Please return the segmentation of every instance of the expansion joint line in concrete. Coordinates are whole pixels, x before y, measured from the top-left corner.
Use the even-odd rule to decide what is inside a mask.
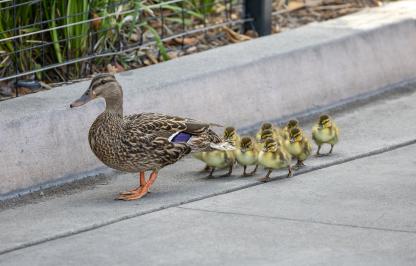
[[[416,234],[416,231],[406,230],[394,229],[388,228],[376,227],[364,226],[349,224],[334,223],[314,220],[310,220],[294,218],[287,217],[273,216],[261,215],[245,213],[238,212],[220,211],[212,210],[197,208],[178,206],[179,209],[195,211],[211,213],[217,214],[230,215],[240,216],[253,217],[259,218],[276,220],[294,222],[302,223],[307,224],[314,224],[330,226],[344,227],[361,229],[366,230],[373,230],[390,232],[403,233],[407,233]]]
[[[153,209],[145,212],[138,212],[115,219],[85,227],[78,230],[71,231],[36,240],[5,249],[0,250],[0,255],[48,242],[72,236],[97,229],[123,221],[134,218],[151,213],[174,207],[179,207],[185,204],[195,202],[220,195],[221,195],[259,185],[264,184],[263,182],[256,182],[254,183],[223,191],[177,203],[172,204]],[[405,142],[393,145],[358,155],[334,161],[334,162],[302,170],[295,174],[295,176],[325,168],[372,156],[398,149],[409,145],[416,144],[416,138]],[[282,175],[272,179],[271,181],[279,180],[286,177]],[[348,226],[353,227],[352,225],[338,225],[341,226]],[[410,231],[406,233],[416,233]]]

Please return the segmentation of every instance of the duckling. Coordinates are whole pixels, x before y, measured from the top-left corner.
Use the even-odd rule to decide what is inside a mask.
[[[205,168],[210,168],[210,173],[207,177],[212,177],[215,170],[217,168],[223,169],[228,167],[228,172],[220,177],[227,177],[231,175],[233,170],[233,167],[236,161],[235,154],[235,150],[215,150],[211,151],[202,153],[202,160],[206,163],[207,167]],[[235,128],[231,127],[227,127],[224,131],[223,139],[229,144],[234,147],[238,146],[237,144],[240,138],[236,132]]]
[[[270,175],[274,169],[280,169],[286,167],[288,168],[288,173],[287,177],[292,177],[291,159],[291,155],[284,149],[280,146],[277,141],[269,137],[265,142],[263,150],[259,154],[258,159],[258,163],[265,167],[268,171],[265,177],[261,178],[260,181],[265,182],[270,181]]]
[[[285,146],[287,150],[291,155],[297,159],[296,168],[301,168],[299,167],[305,166],[304,165],[303,161],[307,159],[311,153],[312,148],[309,141],[301,129],[297,128],[292,128],[289,134],[289,140],[285,140]]]
[[[312,138],[315,142],[317,144],[318,148],[316,155],[320,156],[320,150],[322,145],[326,143],[330,144],[331,148],[328,154],[331,154],[333,150],[334,145],[338,143],[339,137],[339,130],[335,123],[330,117],[329,115],[321,115],[317,124],[313,126],[312,131]]]
[[[231,175],[233,170],[233,167],[236,161],[235,159],[235,155],[233,150],[221,151],[223,150],[215,150],[213,151],[205,152],[201,155],[203,160],[207,165],[211,169],[209,175],[207,176],[208,178],[213,177],[213,173],[217,168],[221,169],[226,168],[228,168],[228,172],[226,174],[219,176],[222,177],[227,177]]]
[[[289,139],[289,134],[291,129],[294,128],[300,128],[299,123],[299,121],[295,119],[290,119],[287,124],[283,127],[282,132],[284,134],[282,134],[285,140]]]
[[[263,145],[265,141],[269,138],[271,138],[277,141],[280,146],[284,145],[283,144],[283,140],[284,140],[281,134],[275,130],[267,129],[263,131],[260,137],[260,142],[259,140],[260,146],[260,150],[262,149],[264,145]]]
[[[240,137],[237,133],[235,128],[233,127],[228,127],[224,129],[223,139],[228,142],[232,142],[235,146],[235,147],[239,147],[240,143]]]
[[[244,167],[243,173],[242,176],[250,176],[254,175],[257,170],[258,166],[257,161],[258,156],[258,152],[255,141],[252,138],[248,137],[243,137],[240,144],[240,148],[235,150],[236,159],[238,163]],[[245,173],[248,165],[255,165],[255,167],[253,171],[249,173]]]
[[[272,137],[275,137],[275,133],[276,134],[274,126],[271,123],[267,122],[265,123],[263,123],[259,130],[256,134],[256,141],[259,142],[261,141],[261,136],[262,132],[266,130],[270,130],[274,132],[274,136]]]

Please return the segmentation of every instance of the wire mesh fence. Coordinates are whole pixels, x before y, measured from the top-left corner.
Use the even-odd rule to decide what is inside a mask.
[[[121,69],[133,68],[172,58],[186,52],[192,46],[195,39],[221,37],[214,34],[216,28],[227,27],[238,29],[254,20],[243,15],[243,3],[239,0],[172,0],[168,1],[154,0],[74,0],[70,1],[58,0],[0,0],[0,82],[8,82],[16,86],[16,82],[26,82],[25,87],[36,87],[39,83],[27,81],[38,80],[49,82],[59,82],[82,78],[96,72],[107,71],[109,66]],[[15,90],[17,97],[20,90]]]

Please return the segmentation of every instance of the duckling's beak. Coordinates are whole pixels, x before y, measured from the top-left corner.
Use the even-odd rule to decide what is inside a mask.
[[[240,148],[240,150],[243,154],[244,153],[248,150],[245,148]]]
[[[81,106],[85,104],[93,99],[90,95],[89,93],[84,93],[81,97],[70,104],[70,108],[77,107]]]
[[[296,141],[294,140],[296,139],[292,138],[290,139],[290,143],[294,143]]]

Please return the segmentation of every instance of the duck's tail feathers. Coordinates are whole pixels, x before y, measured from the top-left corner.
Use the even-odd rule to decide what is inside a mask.
[[[209,123],[209,126],[214,127],[225,127],[223,125],[215,123]]]

